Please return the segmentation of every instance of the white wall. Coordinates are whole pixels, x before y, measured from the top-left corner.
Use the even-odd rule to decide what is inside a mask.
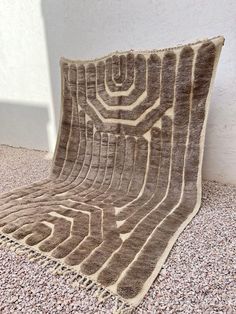
[[[0,143],[39,149],[47,149],[54,146],[55,128],[51,87],[50,80],[50,71],[48,62],[47,45],[44,29],[44,22],[42,17],[40,1],[20,0],[1,0],[0,3]]]
[[[166,47],[220,34],[226,38],[218,68],[208,122],[203,174],[205,178],[224,182],[236,183],[236,60],[235,56],[236,46],[236,1],[226,0],[174,0],[170,1],[162,0],[79,0],[0,0],[0,139],[0,143],[42,149],[52,149],[55,138],[55,126],[58,122],[60,106],[60,85],[59,60],[60,56],[85,59],[101,56],[115,50],[142,49]]]

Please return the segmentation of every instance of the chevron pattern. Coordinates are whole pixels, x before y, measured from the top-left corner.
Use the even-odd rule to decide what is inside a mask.
[[[16,241],[54,258],[120,297],[128,304],[136,306],[142,299],[156,277],[177,238],[180,233],[198,211],[200,205],[201,183],[201,170],[206,118],[212,81],[222,45],[224,40],[222,36],[184,46],[150,52],[129,52],[112,54],[104,58],[86,62],[61,59],[62,85],[62,109],[61,122],[51,175],[47,179],[2,195],[0,199],[0,233],[9,236]]]

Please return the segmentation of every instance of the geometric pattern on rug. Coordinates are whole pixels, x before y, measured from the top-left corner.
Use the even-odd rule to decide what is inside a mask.
[[[224,42],[223,37],[216,37],[212,39],[173,48],[152,51],[115,53],[101,59],[86,61],[61,60],[62,86],[62,109],[60,126],[51,174],[48,179],[2,194],[0,198],[0,232],[17,242],[55,259],[116,295],[126,303],[135,306],[139,304],[155,279],[177,238],[198,211],[201,199],[201,171],[206,122],[210,93],[221,48]]]

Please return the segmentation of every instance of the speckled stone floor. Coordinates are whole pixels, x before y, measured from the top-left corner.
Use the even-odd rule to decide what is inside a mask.
[[[194,313],[205,314],[221,313],[232,314],[236,313],[236,187],[213,182],[204,182],[202,207],[197,215],[181,235],[174,247],[161,273],[154,283],[140,306],[135,310],[135,314],[180,313]],[[84,313],[90,314],[112,313],[115,299],[111,298],[103,304],[97,305],[92,291],[88,292],[80,288],[72,288],[69,277],[54,276],[39,264],[28,261],[26,256],[19,256],[4,247],[0,247],[0,313],[5,314],[11,313],[44,314]],[[4,192],[19,186],[29,184],[34,181],[41,179],[48,175],[50,163],[46,152],[37,151],[0,145],[0,192]]]

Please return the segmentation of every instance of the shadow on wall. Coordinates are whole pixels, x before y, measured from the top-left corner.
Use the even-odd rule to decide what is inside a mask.
[[[17,147],[35,148],[35,143],[37,139],[37,149],[42,150],[49,149],[48,132],[48,128],[49,116],[47,107],[43,104],[29,104],[0,101],[0,143],[5,144],[11,145]]]
[[[42,6],[42,14],[44,22],[45,35],[46,39],[48,54],[48,58],[49,64],[51,85],[53,101],[53,109],[56,126],[58,128],[60,113],[60,68],[59,64],[61,47],[64,42],[63,34],[64,22],[63,14],[62,1],[61,0],[57,1],[53,0],[52,1],[42,0],[41,4]]]

